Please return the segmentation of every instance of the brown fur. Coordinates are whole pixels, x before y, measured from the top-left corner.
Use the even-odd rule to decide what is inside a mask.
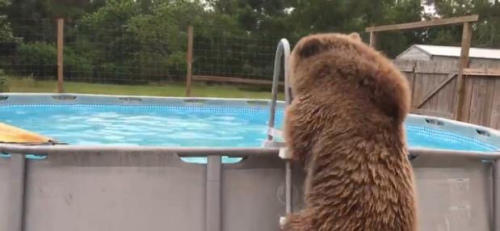
[[[305,188],[305,210],[288,217],[284,230],[293,231],[417,231],[417,206],[413,172],[407,156],[407,148],[403,122],[408,113],[410,105],[410,92],[407,81],[393,64],[381,54],[362,42],[357,33],[347,35],[334,33],[311,35],[301,39],[291,54],[290,75],[294,98],[291,106],[287,108],[284,129],[285,139],[294,158],[305,166],[307,173]]]

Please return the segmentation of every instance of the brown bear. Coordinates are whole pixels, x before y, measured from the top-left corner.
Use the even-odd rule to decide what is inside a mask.
[[[284,136],[291,157],[303,165],[307,174],[305,182],[304,196],[305,208],[297,214],[292,214],[287,217],[282,230],[289,231],[417,231],[417,210],[416,191],[412,167],[407,157],[408,151],[403,123],[410,109],[410,92],[408,82],[397,68],[383,55],[363,42],[357,33],[347,34],[329,33],[311,35],[301,39],[293,49],[290,59],[290,82],[294,96],[292,103],[285,111]]]

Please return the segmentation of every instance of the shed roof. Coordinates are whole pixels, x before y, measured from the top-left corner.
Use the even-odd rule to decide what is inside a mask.
[[[426,53],[431,56],[439,56],[456,57],[460,57],[461,47],[447,46],[425,45],[415,44],[399,55],[398,57],[404,54],[412,49],[418,49]],[[470,48],[469,57],[472,58],[497,59],[500,59],[500,49],[476,48]]]

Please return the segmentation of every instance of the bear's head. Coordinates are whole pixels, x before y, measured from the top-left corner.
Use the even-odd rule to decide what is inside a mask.
[[[360,103],[373,103],[384,114],[402,123],[410,109],[410,91],[408,81],[392,62],[376,50],[364,43],[357,33],[346,34],[332,33],[315,34],[304,37],[295,45],[290,58],[290,82],[294,95],[298,96],[320,91],[325,100],[335,103],[334,100],[348,99]],[[335,97],[335,94],[339,95],[343,97]]]

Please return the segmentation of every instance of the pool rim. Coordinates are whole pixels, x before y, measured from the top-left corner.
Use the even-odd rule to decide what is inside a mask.
[[[181,105],[188,105],[192,103],[201,103],[214,106],[244,105],[249,106],[253,105],[270,107],[271,99],[231,98],[201,97],[154,96],[130,95],[81,94],[69,93],[0,93],[0,107],[12,105],[36,105],[45,104],[66,105],[77,104],[100,105],[127,105],[136,106],[140,105],[149,106],[172,105],[172,103],[177,103]],[[498,149],[494,151],[460,151],[443,149],[421,148],[409,148],[410,152],[435,151],[446,153],[448,152],[475,153],[496,153],[500,155],[500,131],[492,128],[449,119],[440,117],[414,114],[409,114],[405,122],[412,125],[428,127],[435,129],[444,129],[474,138],[492,145]],[[116,145],[73,145],[69,144],[52,146],[42,145],[34,145],[12,144],[0,143],[0,151],[9,152],[28,150],[34,154],[44,154],[46,153],[33,153],[36,149],[43,152],[48,152],[65,150],[70,151],[75,151],[75,149],[86,149],[91,146],[93,150],[98,150],[108,151],[112,149],[148,150],[153,149],[170,152],[187,153],[198,153],[210,151],[217,151],[226,150],[237,155],[244,152],[253,153],[260,149],[263,153],[276,152],[278,148],[255,147],[247,148],[193,147],[186,148],[157,146],[138,146]],[[285,107],[285,101],[278,101],[276,106]],[[487,135],[479,135],[479,131],[485,132]],[[63,99],[68,96],[70,99]]]

